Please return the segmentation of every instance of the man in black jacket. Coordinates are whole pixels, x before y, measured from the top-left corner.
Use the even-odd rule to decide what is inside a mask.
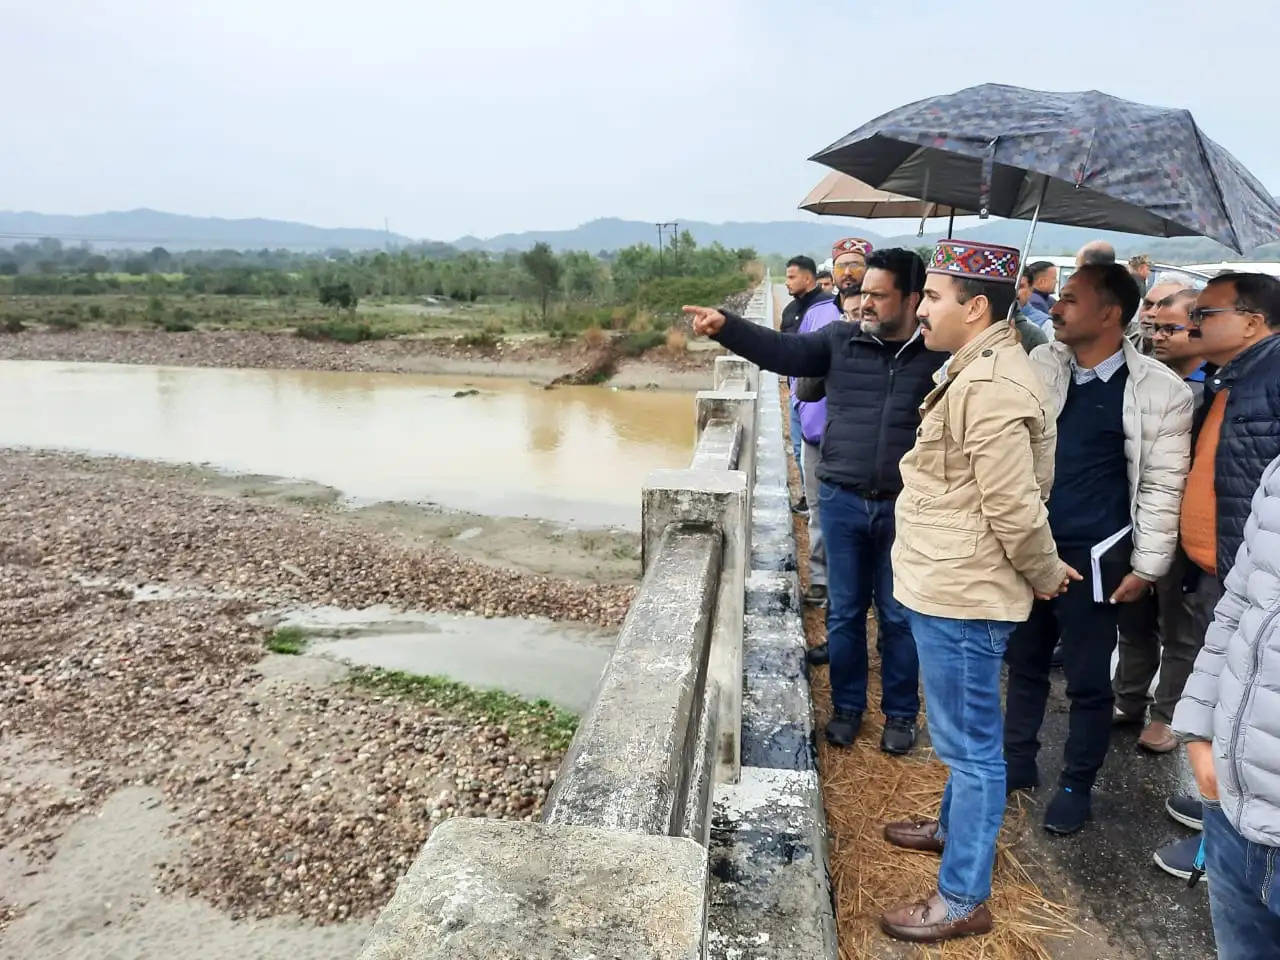
[[[827,417],[818,469],[829,576],[828,636],[834,716],[825,730],[829,742],[842,747],[852,744],[866,707],[867,673],[866,615],[873,598],[876,605],[883,691],[881,705],[886,721],[880,747],[888,753],[903,754],[914,745],[918,710],[918,659],[904,608],[893,598],[890,554],[893,544],[895,499],[901,488],[899,461],[913,445],[919,422],[918,409],[946,355],[927,351],[920,337],[916,316],[926,273],[918,255],[900,248],[872,252],[861,287],[861,324],[837,321],[812,334],[784,335],[710,308],[686,307],[698,335],[707,335],[761,367],[794,377],[826,377]]]
[[[1193,461],[1181,507],[1182,546],[1187,557],[1212,583],[1213,592],[1220,593],[1242,543],[1253,497],[1265,468],[1280,452],[1280,280],[1264,274],[1230,273],[1213,278],[1199,295],[1190,314],[1190,339],[1200,354],[1217,367],[1206,379],[1204,397],[1193,428]],[[1200,846],[1196,837],[1161,847],[1155,859],[1162,869],[1182,878],[1189,877]],[[1187,743],[1190,763],[1204,792],[1206,776],[1212,782],[1213,760],[1209,742]],[[1165,807],[1183,824],[1199,824],[1203,813],[1198,799],[1174,796]]]
[[[817,283],[817,268],[813,258],[803,255],[799,255],[790,259],[786,264],[785,287],[793,299],[783,307],[779,328],[786,333],[797,333],[808,309],[818,303],[833,299],[833,295],[823,290]],[[793,396],[789,405],[792,449],[798,471],[803,475],[803,467],[801,459],[801,428],[798,409]],[[807,513],[807,502],[802,489],[799,500],[793,509],[799,513]]]

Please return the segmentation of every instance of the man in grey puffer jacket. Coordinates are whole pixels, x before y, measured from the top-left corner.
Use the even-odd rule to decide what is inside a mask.
[[[1205,859],[1214,928],[1220,960],[1257,960],[1280,957],[1280,461],[1279,457],[1265,470],[1245,529],[1244,540],[1225,582],[1225,591],[1174,716],[1173,727],[1186,747],[1204,802]]]

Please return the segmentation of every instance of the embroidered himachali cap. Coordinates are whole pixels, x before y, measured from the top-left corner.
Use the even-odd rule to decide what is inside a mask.
[[[861,238],[849,237],[837,241],[832,247],[832,256],[833,260],[844,254],[851,253],[861,254],[864,258],[872,251],[873,247],[869,241]]]
[[[957,277],[1016,284],[1019,268],[1020,253],[1017,249],[994,244],[949,239],[938,241],[928,268],[928,273],[941,273]]]

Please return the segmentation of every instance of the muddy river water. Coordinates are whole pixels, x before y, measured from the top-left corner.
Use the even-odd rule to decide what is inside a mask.
[[[484,514],[533,517],[588,526],[638,527],[640,487],[648,470],[687,466],[694,442],[694,406],[691,394],[672,391],[628,391],[599,387],[547,388],[524,380],[396,374],[161,367],[116,364],[0,361],[0,446],[62,449],[171,462],[204,464],[229,471],[308,480],[330,486],[353,500],[423,502]]]

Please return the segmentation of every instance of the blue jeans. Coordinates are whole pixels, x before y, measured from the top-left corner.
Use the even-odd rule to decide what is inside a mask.
[[[798,408],[788,399],[788,404],[790,411],[790,436],[797,470],[803,475],[802,454],[801,446],[802,438],[802,428]]]
[[[830,677],[834,707],[841,712],[863,713],[867,706],[868,663],[866,617],[874,598],[878,628],[877,648],[881,657],[882,694],[881,709],[886,717],[915,720],[919,710],[917,654],[906,609],[894,599],[890,555],[895,535],[894,500],[867,500],[849,490],[823,482],[819,484],[820,522],[827,558],[828,596],[827,630],[830,658]]]
[[[1204,807],[1205,860],[1212,919],[1219,960],[1277,960],[1280,956],[1280,848],[1248,841],[1233,828],[1219,805],[1205,802]]]
[[[930,736],[936,755],[950,769],[939,816],[941,836],[946,837],[937,888],[955,914],[966,913],[989,898],[997,838],[1003,819],[1006,801],[1000,678],[1003,656],[1016,624],[1002,621],[956,620],[911,612],[910,616],[923,679]]]

